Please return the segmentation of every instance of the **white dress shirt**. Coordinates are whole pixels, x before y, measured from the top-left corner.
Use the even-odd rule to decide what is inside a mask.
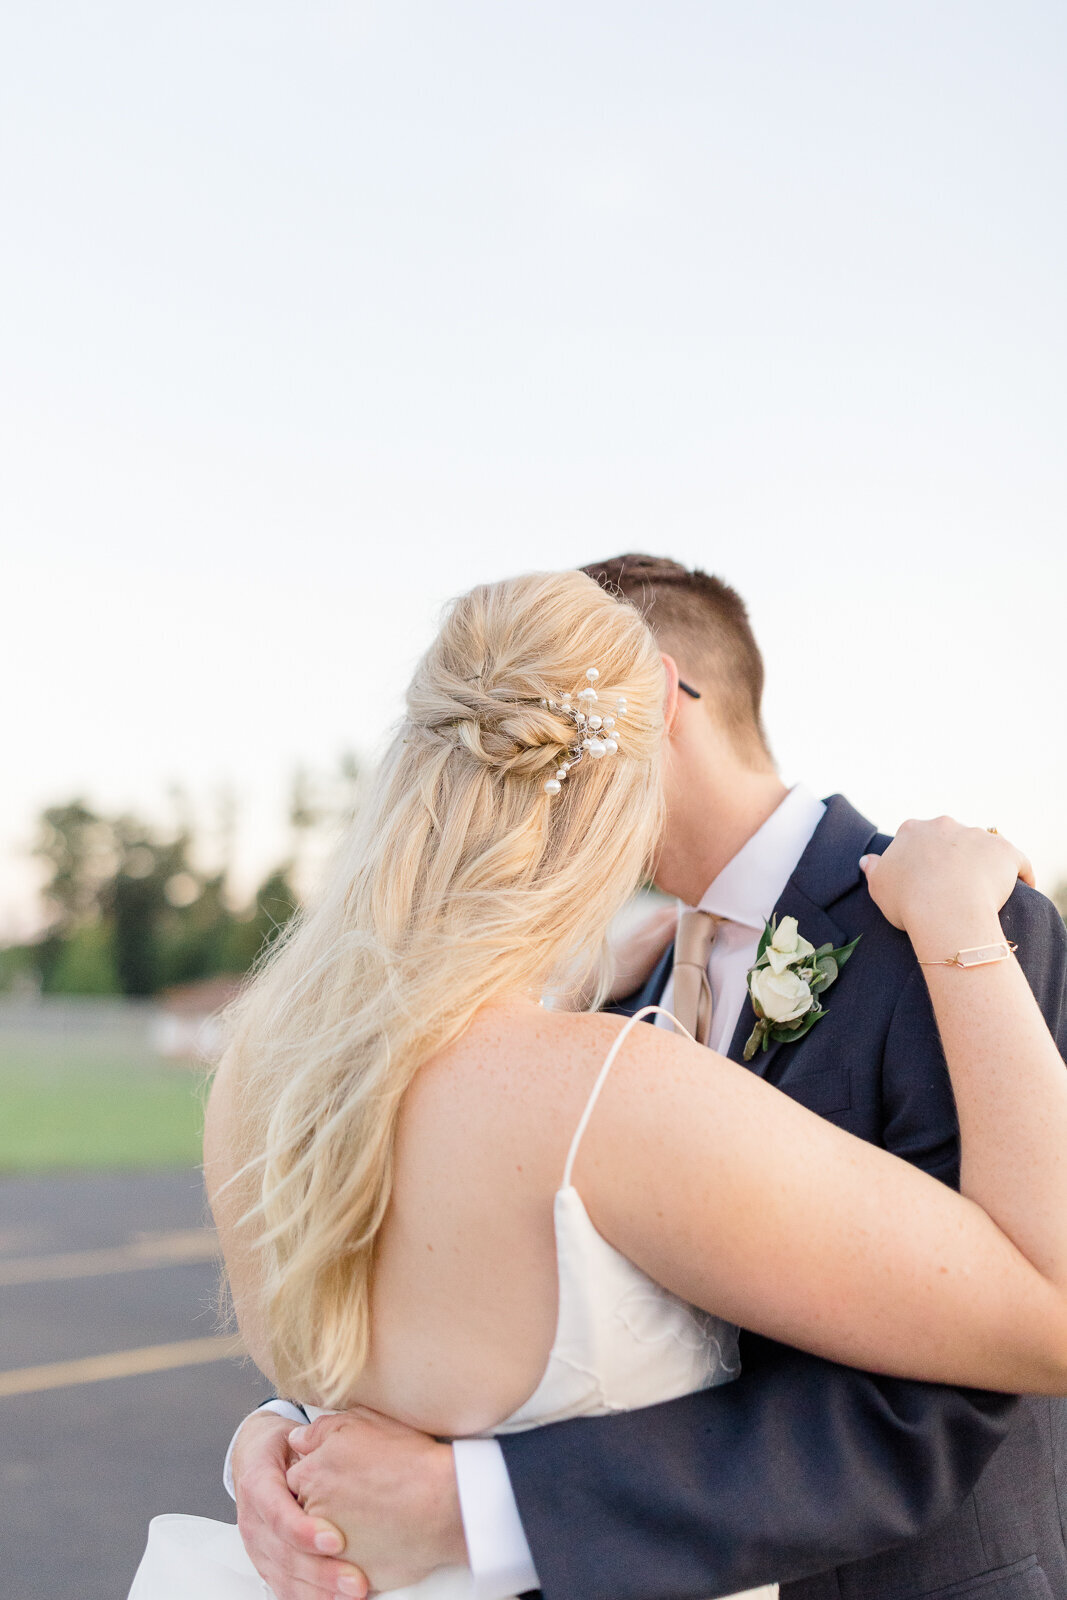
[[[722,918],[711,950],[708,968],[712,997],[712,1022],[708,1045],[723,1054],[728,1051],[747,996],[746,976],[755,961],[758,944],[767,921],[824,814],[826,805],[800,784],[789,791],[776,810],[718,874],[695,908]],[[669,977],[660,1004],[668,1011],[672,1009],[673,977]],[[656,1025],[670,1028],[669,1019],[657,1015]]]
[[[697,907],[723,919],[711,949],[708,969],[713,1008],[709,1047],[727,1052],[747,997],[746,974],[755,961],[758,944],[765,925],[824,814],[826,806],[802,785],[791,788],[776,810],[719,873]],[[540,1586],[498,1441],[488,1439],[455,1441],[453,1451],[461,1511],[477,1600],[500,1600]],[[674,980],[669,979],[660,1004],[670,1011]],[[656,1024],[669,1027],[669,1020],[657,1015]]]
[[[758,942],[765,925],[824,814],[825,805],[799,784],[789,791],[776,810],[719,873],[697,907],[723,919],[711,949],[708,969],[713,1006],[710,1048],[727,1052],[747,997],[746,974],[755,961]],[[476,1600],[503,1600],[540,1586],[499,1443],[494,1439],[457,1440],[452,1446],[462,1517]],[[272,1409],[296,1422],[305,1420],[289,1402],[275,1401],[260,1409]],[[674,983],[669,978],[660,1004],[670,1010]],[[233,1441],[226,1459],[226,1487],[233,1494],[230,1466]],[[670,1027],[669,1020],[657,1015],[656,1024]]]

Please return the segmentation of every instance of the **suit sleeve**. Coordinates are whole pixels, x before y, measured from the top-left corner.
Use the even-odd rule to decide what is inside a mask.
[[[562,1423],[500,1440],[545,1600],[697,1600],[820,1572],[920,1536],[954,1511],[1005,1434],[1011,1403],[1003,1398],[869,1376],[751,1336],[742,1343],[743,1374],[736,1382],[646,1410]]]
[[[873,1376],[747,1334],[742,1341],[743,1375],[731,1384],[645,1410],[554,1425],[500,1440],[546,1600],[697,1600],[818,1573],[922,1536],[951,1514],[968,1494],[1011,1424],[1014,1397]],[[921,973],[901,993],[887,1038],[883,1066],[887,1146],[949,1182],[957,1170],[955,1118],[941,1049]],[[1067,939],[1062,921],[1044,898],[1021,888],[1005,909],[1003,924],[1063,1050],[1067,1026]]]

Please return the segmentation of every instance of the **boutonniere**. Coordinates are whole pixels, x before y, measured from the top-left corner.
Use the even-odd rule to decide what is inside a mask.
[[[774,916],[766,925],[758,947],[756,964],[747,972],[748,991],[758,1020],[744,1048],[743,1059],[748,1062],[761,1047],[765,1052],[772,1040],[786,1043],[798,1041],[825,1015],[819,996],[837,980],[840,969],[852,955],[862,935],[836,951],[829,942],[817,949],[799,934],[797,918],[784,917],[779,925]]]

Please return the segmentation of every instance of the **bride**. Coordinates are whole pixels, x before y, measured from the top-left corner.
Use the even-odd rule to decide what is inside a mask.
[[[212,1093],[206,1128],[206,1174],[241,1332],[255,1361],[282,1392],[317,1410],[363,1405],[440,1436],[476,1435],[656,1403],[737,1375],[737,1324],[866,1370],[1010,1392],[1067,1393],[1067,1074],[1019,966],[1010,958],[969,970],[924,965],[951,1073],[962,1135],[962,1195],[821,1119],[742,1068],[670,1031],[553,1009],[595,964],[608,924],[647,872],[659,834],[677,686],[637,611],[576,571],[482,586],[456,601],[412,680],[405,717],[319,902],[283,939],[246,993]],[[1027,864],[1004,839],[944,821],[906,825],[885,856],[866,863],[871,895],[925,962],[1003,940],[997,914]],[[188,1517],[156,1518],[130,1600],[233,1600],[269,1594],[230,1526]],[[471,1575],[458,1565],[392,1595],[466,1600]],[[862,946],[847,981],[860,981]]]

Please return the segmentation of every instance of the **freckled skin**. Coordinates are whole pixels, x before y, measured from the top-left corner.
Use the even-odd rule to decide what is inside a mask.
[[[574,1179],[595,1227],[640,1268],[679,1296],[755,1331],[867,1369],[1009,1391],[1060,1381],[1058,1301],[988,1219],[923,1173],[845,1134],[735,1064],[664,1029],[641,1027],[630,1033],[584,1139]],[[459,1038],[420,1069],[405,1098],[397,1131],[394,1187],[376,1258],[370,1359],[350,1399],[439,1435],[482,1432],[518,1408],[538,1385],[554,1337],[558,1289],[552,1209],[569,1144],[597,1074],[623,1023],[616,1016],[552,1013],[516,995],[484,1009]],[[991,1193],[1025,1229],[1034,1222],[1025,1197],[1038,1187],[1045,1216],[1067,1177],[1040,1165],[1062,1089],[1062,1064],[1021,970],[1002,965],[970,972],[965,1005],[955,970],[926,969],[955,1083],[977,1073],[991,1098],[1014,1039],[1028,1039],[1012,1070],[1013,1098],[980,1124]],[[934,866],[914,876],[924,885],[918,913],[925,949],[992,942],[990,907],[976,907],[973,869],[967,862],[949,871],[939,901],[929,886],[947,859],[938,844]],[[1041,1106],[1040,1124],[1002,1149],[1002,1125],[1021,1107]],[[1018,1077],[1031,1065],[1040,1094],[1017,1095]],[[1020,1172],[1010,1151],[1031,1145],[1031,1158]],[[970,905],[974,926],[960,930],[960,904]],[[1018,1357],[1018,1327],[1026,1326],[1031,1347]],[[989,1003],[975,1014],[979,983]],[[996,1321],[1011,1303],[1010,1327]]]

